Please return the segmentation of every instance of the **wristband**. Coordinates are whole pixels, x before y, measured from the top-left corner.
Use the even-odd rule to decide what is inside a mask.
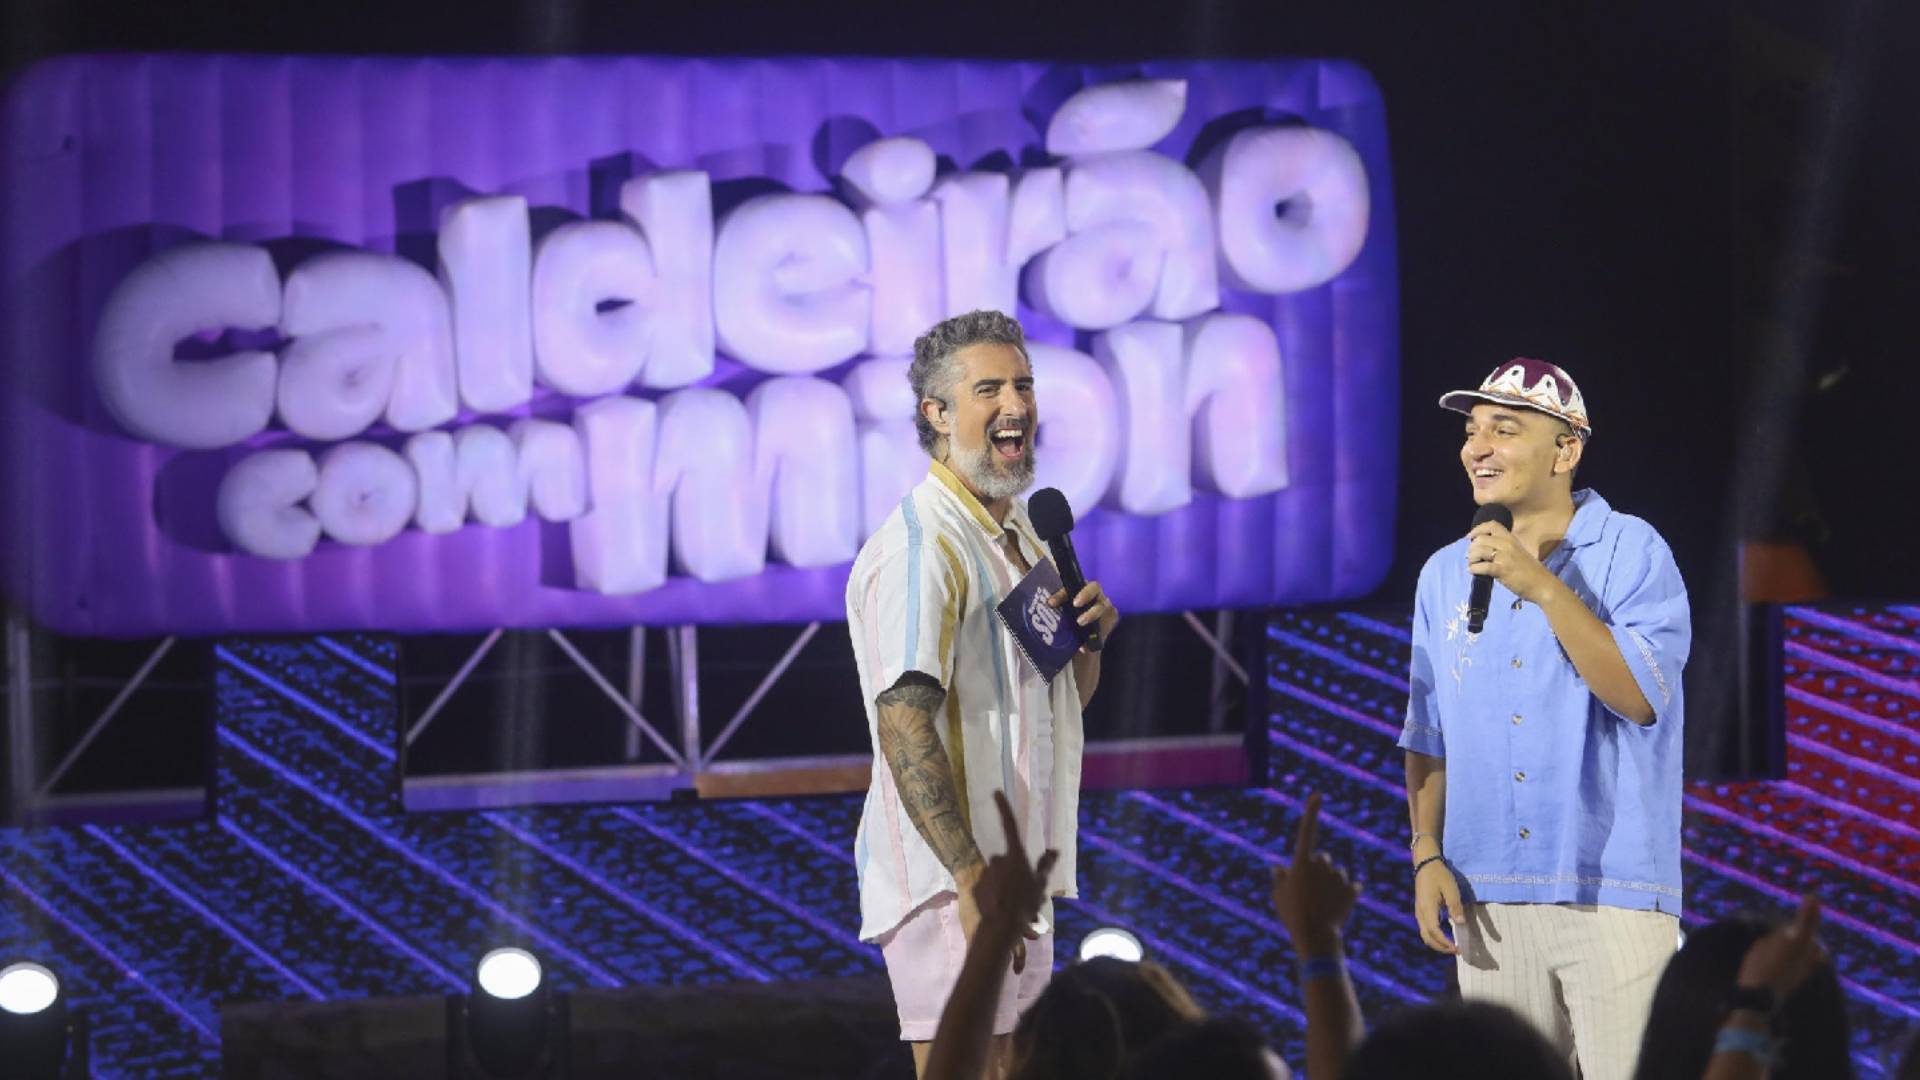
[[[1717,1033],[1713,1047],[1713,1054],[1730,1053],[1742,1053],[1755,1058],[1770,1072],[1777,1066],[1779,1058],[1777,1042],[1768,1033],[1735,1027],[1722,1027]]]
[[[1299,962],[1299,980],[1302,984],[1321,979],[1334,979],[1340,977],[1345,971],[1344,959],[1339,953],[1329,956],[1317,957],[1304,959]]]
[[[1409,847],[1410,850],[1417,846],[1419,839],[1424,838],[1438,839],[1437,835],[1429,832],[1416,831],[1410,836]]]
[[[1418,874],[1425,866],[1438,861],[1443,861],[1444,855],[1436,854],[1422,859],[1416,863],[1413,872],[1413,876],[1417,879]]]

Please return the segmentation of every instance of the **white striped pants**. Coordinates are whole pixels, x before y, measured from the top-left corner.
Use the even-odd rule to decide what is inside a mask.
[[[1630,1080],[1657,983],[1678,942],[1678,919],[1671,914],[1591,905],[1486,903],[1467,905],[1467,927],[1455,927],[1458,976],[1462,998],[1494,1001],[1515,1010],[1534,1024],[1574,1064],[1581,1080]]]

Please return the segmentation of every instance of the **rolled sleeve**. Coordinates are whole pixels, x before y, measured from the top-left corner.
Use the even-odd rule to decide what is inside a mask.
[[[1427,590],[1421,588],[1416,602],[1409,673],[1409,696],[1406,716],[1397,745],[1402,749],[1434,758],[1445,758],[1444,738],[1441,727],[1433,666],[1428,644],[1432,640]]]
[[[1690,650],[1690,612],[1687,594],[1677,567],[1667,546],[1655,537],[1640,556],[1640,565],[1619,576],[1623,584],[1617,596],[1609,596],[1607,625],[1644,698],[1653,709],[1655,724],[1677,713],[1681,702],[1681,675]]]
[[[956,624],[963,602],[966,583],[953,548],[939,537],[927,534],[910,518],[905,543],[878,558],[865,585],[870,643],[880,688],[890,687],[907,671],[918,671],[937,679],[943,687],[952,687]]]

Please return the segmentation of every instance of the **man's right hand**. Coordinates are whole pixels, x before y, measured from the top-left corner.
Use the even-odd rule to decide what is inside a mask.
[[[1059,853],[1048,849],[1035,864],[1029,864],[1010,803],[1003,792],[994,793],[1009,851],[983,863],[977,862],[954,873],[959,911],[964,936],[970,947],[985,916],[991,916],[1005,924],[1020,928],[1022,938],[1033,939],[1039,935],[1030,927],[1046,898],[1047,881]],[[1013,970],[1017,974],[1024,970],[1025,954],[1024,940],[1016,938],[1013,943]]]
[[[958,910],[964,936],[967,942],[971,942],[981,922],[981,914],[975,888],[985,868],[985,862],[977,861],[954,872],[958,902]]]
[[[1419,870],[1414,883],[1416,917],[1422,941],[1435,951],[1450,955],[1458,955],[1458,945],[1447,937],[1440,924],[1442,909],[1454,927],[1464,926],[1464,908],[1455,876],[1444,860],[1435,859]]]

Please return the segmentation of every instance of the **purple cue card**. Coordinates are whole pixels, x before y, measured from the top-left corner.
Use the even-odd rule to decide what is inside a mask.
[[[1028,661],[1048,683],[1069,663],[1086,638],[1086,629],[1075,621],[1076,613],[1070,605],[1057,608],[1049,606],[1046,599],[1063,587],[1058,571],[1050,561],[1043,558],[996,608],[996,612],[1011,634],[1016,645]]]

